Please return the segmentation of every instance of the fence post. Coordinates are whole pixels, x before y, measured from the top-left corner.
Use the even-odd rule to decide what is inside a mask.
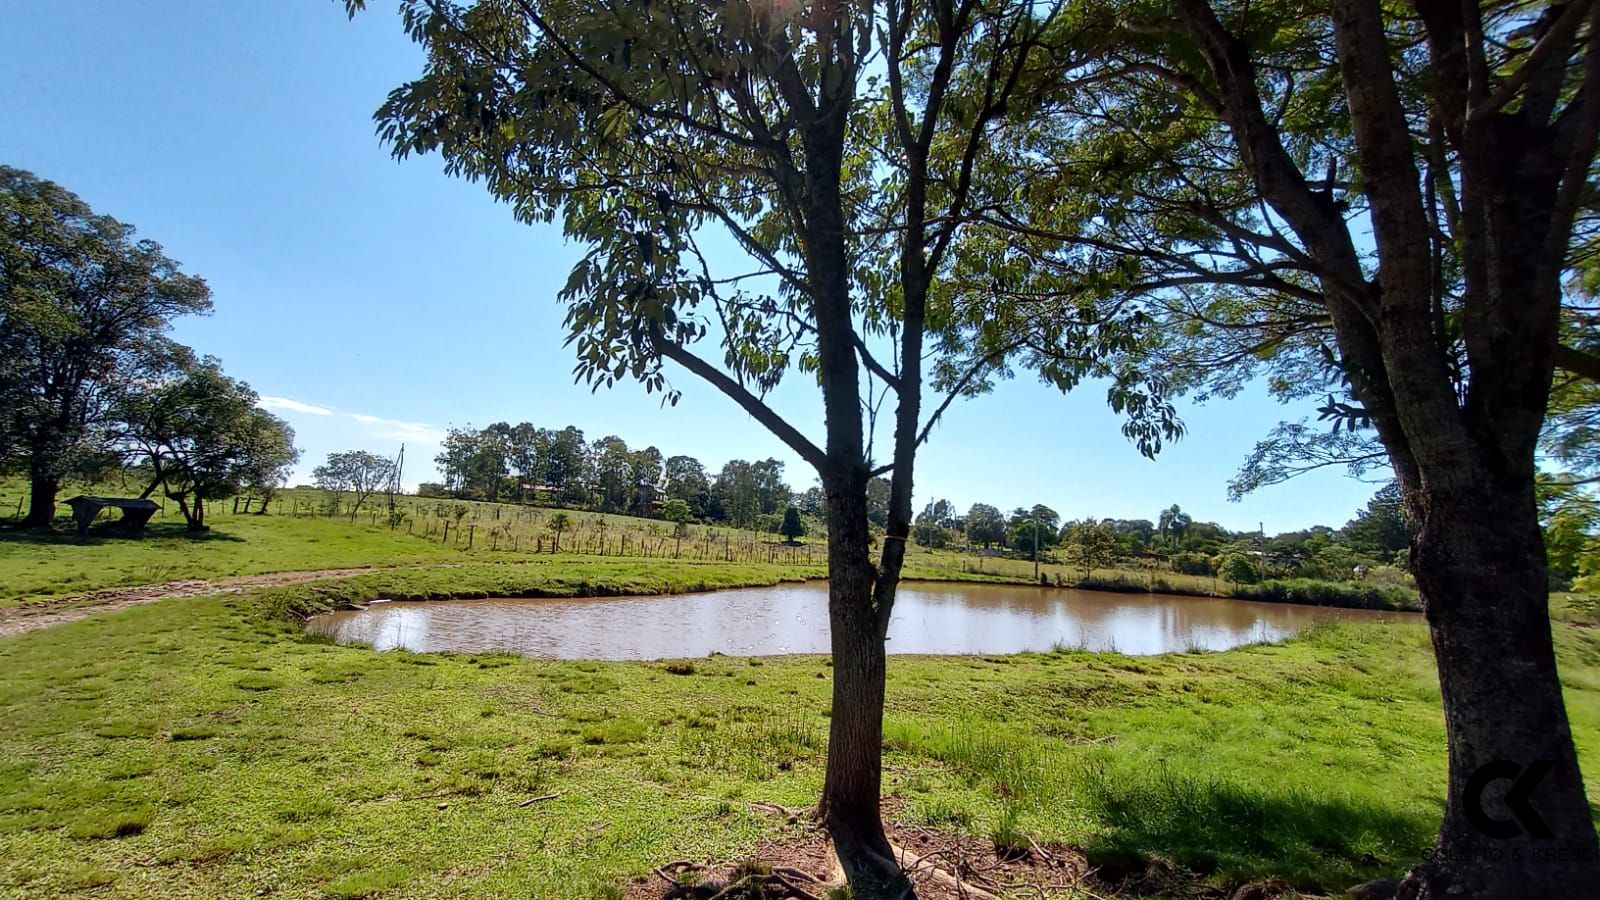
[[[474,524],[469,526],[469,535],[468,550],[472,548],[476,525]]]

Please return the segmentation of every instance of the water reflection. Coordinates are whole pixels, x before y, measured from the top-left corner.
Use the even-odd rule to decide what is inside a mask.
[[[369,643],[377,649],[474,652],[509,651],[542,658],[643,659],[703,656],[715,652],[738,656],[828,652],[826,584],[816,582],[666,597],[559,599],[514,599],[380,603],[368,609],[313,617],[307,628],[341,642]],[[1330,619],[1400,618],[1409,615],[1155,594],[1126,594],[1023,586],[915,583],[901,587],[889,633],[889,653],[964,654],[1042,651],[1061,646],[1144,655],[1198,649],[1221,650],[1253,642],[1282,640],[1314,622]]]

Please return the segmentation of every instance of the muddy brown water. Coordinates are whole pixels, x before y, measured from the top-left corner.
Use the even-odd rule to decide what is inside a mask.
[[[366,609],[313,616],[307,628],[342,643],[365,643],[379,650],[401,648],[421,652],[514,652],[533,657],[627,660],[694,657],[718,653],[741,656],[829,652],[826,583],[818,582],[667,596],[566,599],[535,598],[377,603]],[[1133,594],[1009,585],[909,583],[901,585],[889,631],[888,652],[900,654],[992,654],[1050,650],[1059,646],[1145,655],[1196,649],[1223,650],[1249,643],[1282,640],[1315,623],[1328,620],[1401,619],[1412,615],[1157,594]]]

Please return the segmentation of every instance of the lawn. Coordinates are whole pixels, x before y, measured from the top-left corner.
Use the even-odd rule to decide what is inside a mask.
[[[307,640],[285,609],[383,592],[462,593],[518,588],[575,593],[775,581],[794,568],[571,559],[537,565],[380,573],[322,585],[154,603],[0,641],[0,893],[14,897],[111,891],[120,896],[468,896],[605,897],[667,859],[741,856],[785,825],[748,805],[755,800],[802,807],[819,791],[829,712],[829,664],[819,657],[697,659],[688,664],[569,662],[370,651]],[[1082,847],[1102,863],[1156,854],[1224,880],[1274,875],[1301,886],[1333,889],[1401,870],[1420,855],[1438,821],[1444,784],[1443,727],[1425,632],[1413,624],[1323,627],[1284,645],[1144,658],[1074,652],[981,658],[891,657],[886,785],[901,819],[985,835],[1009,828]],[[1569,704],[1583,759],[1596,771],[1600,716],[1600,639],[1592,630],[1556,625]]]

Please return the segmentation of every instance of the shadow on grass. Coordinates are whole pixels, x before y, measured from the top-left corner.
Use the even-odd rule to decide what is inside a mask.
[[[1407,811],[1349,794],[1327,796],[1302,788],[1207,779],[1162,769],[1136,772],[1090,765],[1079,786],[1086,810],[1098,823],[1097,835],[1083,850],[1109,880],[1142,870],[1148,858],[1155,855],[1195,872],[1238,880],[1278,877],[1300,890],[1341,890],[1359,882],[1401,873],[1423,857],[1436,832],[1440,816]]]
[[[107,544],[146,541],[186,541],[198,543],[215,542],[245,542],[244,538],[229,533],[212,530],[197,532],[189,531],[182,522],[169,522],[150,524],[141,533],[131,534],[124,531],[116,521],[99,522],[92,526],[86,536],[80,536],[68,520],[58,521],[55,530],[20,529],[11,525],[0,529],[0,546],[91,546]]]

